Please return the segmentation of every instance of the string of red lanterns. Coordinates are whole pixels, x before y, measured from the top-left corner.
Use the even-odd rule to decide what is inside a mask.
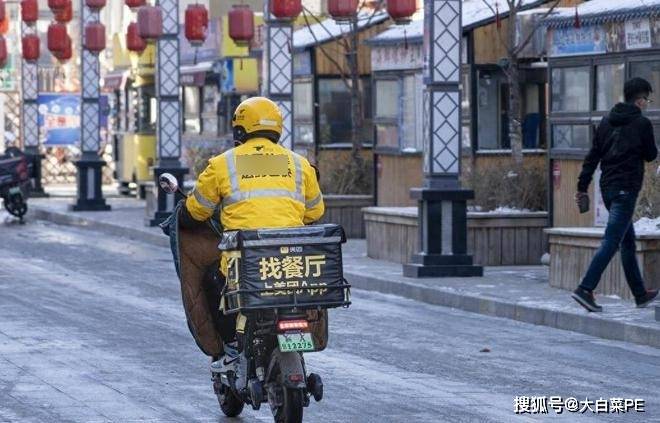
[[[276,17],[281,20],[295,20],[302,11],[302,4],[301,0],[274,0],[270,2],[270,13]]]
[[[248,5],[234,5],[228,15],[229,35],[237,46],[247,46],[254,37],[254,14]]]
[[[188,40],[193,46],[197,46],[203,44],[206,39],[209,22],[208,10],[202,4],[192,4],[187,7],[185,14],[185,35]]]
[[[140,37],[148,41],[154,41],[161,37],[163,33],[163,17],[161,7],[146,5],[148,6],[143,6],[138,9],[138,30]]]
[[[39,14],[38,9],[38,0],[21,0],[21,18],[26,24],[31,26],[37,22]]]
[[[128,50],[132,52],[138,53],[142,53],[146,48],[147,44],[145,40],[139,35],[137,23],[133,22],[128,25],[126,37],[126,45]]]
[[[39,60],[40,54],[40,39],[38,35],[34,34],[27,34],[22,37],[22,52],[24,60],[28,62],[35,62]]]

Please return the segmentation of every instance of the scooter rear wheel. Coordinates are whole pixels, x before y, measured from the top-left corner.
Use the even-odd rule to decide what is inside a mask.
[[[277,410],[275,417],[275,423],[302,423],[303,417],[303,409],[304,405],[303,400],[303,393],[301,389],[289,388],[282,386],[283,399],[283,403]]]

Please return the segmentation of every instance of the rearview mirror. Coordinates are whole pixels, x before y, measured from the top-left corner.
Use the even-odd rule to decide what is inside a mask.
[[[177,180],[172,174],[168,173],[162,173],[159,178],[159,184],[162,189],[166,192],[170,194],[176,193],[179,189],[179,185]]]

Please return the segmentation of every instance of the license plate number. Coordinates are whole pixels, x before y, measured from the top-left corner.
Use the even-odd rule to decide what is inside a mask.
[[[283,352],[308,351],[312,351],[315,349],[311,333],[303,332],[291,332],[293,333],[278,334],[279,349]]]
[[[22,192],[20,188],[21,187],[11,187],[8,192],[9,192],[9,195],[12,195],[21,194]]]

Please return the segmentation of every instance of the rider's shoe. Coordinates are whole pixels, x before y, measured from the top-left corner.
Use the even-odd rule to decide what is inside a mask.
[[[236,373],[239,359],[238,344],[235,340],[234,342],[224,344],[224,354],[216,361],[212,362],[210,368],[212,373],[222,373],[226,374],[230,371]]]
[[[230,371],[234,373],[235,377],[235,385],[237,389],[245,388],[247,383],[247,361],[243,352],[238,353],[238,346],[237,342],[233,342],[224,344],[224,350],[225,354],[218,360],[213,362],[210,367],[212,373],[228,374]]]

